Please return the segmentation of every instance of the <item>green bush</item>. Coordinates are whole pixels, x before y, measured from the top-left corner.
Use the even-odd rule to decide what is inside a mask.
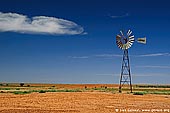
[[[46,93],[46,91],[44,90],[40,90],[39,93]]]

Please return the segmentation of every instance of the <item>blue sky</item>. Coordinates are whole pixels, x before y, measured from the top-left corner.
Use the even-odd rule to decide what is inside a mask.
[[[129,49],[131,66],[132,77],[133,83],[164,84],[169,84],[170,74],[170,28],[169,30],[170,22],[170,9],[168,0],[106,0],[35,0],[28,0],[30,1],[22,0],[1,0],[0,3],[0,76],[0,82],[14,82],[59,83],[119,83],[119,79],[121,66],[122,56],[123,51],[116,46],[115,39],[120,30],[126,30],[131,29],[136,38],[147,36],[147,44],[145,45],[135,42],[133,46]]]

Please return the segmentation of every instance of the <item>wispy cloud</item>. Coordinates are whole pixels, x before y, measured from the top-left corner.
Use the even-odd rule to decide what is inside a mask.
[[[147,54],[141,55],[137,55],[137,57],[150,57],[163,56],[170,56],[170,53],[155,53],[153,54]]]
[[[122,57],[122,55],[116,54],[97,54],[99,55],[93,55],[96,57],[100,57],[105,58],[108,57],[106,58],[115,57]]]
[[[141,77],[154,76],[170,76],[170,73],[132,73],[132,75],[131,73],[132,77]],[[108,76],[120,77],[120,73],[116,73],[114,74],[110,73],[104,74],[105,73],[101,74],[97,74],[95,75]]]
[[[129,15],[129,13],[127,13],[123,15],[115,15],[109,16],[112,18],[122,18],[130,16]]]
[[[143,77],[156,76],[169,76],[170,74],[170,73],[144,73],[142,74],[132,74],[132,76],[137,77]]]
[[[132,57],[151,57],[164,56],[170,56],[170,53],[153,53],[149,54],[137,55],[129,55]],[[124,55],[118,54],[97,54],[99,55],[94,55],[95,57],[106,58],[118,57],[122,57]]]
[[[170,69],[170,66],[154,66],[149,65],[145,66],[135,66],[138,68],[159,68],[166,69]]]
[[[53,17],[43,16],[35,16],[31,18],[28,18],[28,16],[20,14],[14,13],[4,13],[0,12],[0,32],[5,32],[9,31],[22,33],[41,34],[46,34],[63,35],[68,35],[83,34],[84,32],[84,28],[79,25],[71,21],[63,19]]]
[[[90,57],[88,56],[69,56],[69,58],[78,59],[88,59]]]
[[[120,54],[96,54],[96,55],[82,56],[69,56],[69,58],[73,58],[77,59],[75,58],[80,59],[82,59],[85,58],[83,59],[88,58],[100,58],[107,59],[111,59],[116,57],[121,58],[124,56]],[[170,56],[170,53],[152,53],[154,54],[150,54],[136,55],[130,55],[130,57],[151,57],[166,56]]]
[[[95,75],[99,76],[114,76],[114,74],[108,73],[102,73],[98,74]],[[117,75],[116,74],[116,76],[117,76]]]
[[[68,58],[78,59],[82,59],[95,58],[103,58],[107,59],[115,57],[122,57],[122,55],[114,54],[99,54],[97,55],[82,56],[69,56]]]

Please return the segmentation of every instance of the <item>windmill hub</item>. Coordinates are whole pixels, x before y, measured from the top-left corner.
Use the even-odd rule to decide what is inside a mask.
[[[124,35],[123,31],[120,31],[120,35],[119,33],[116,37],[116,43],[119,48],[123,50],[123,57],[121,70],[120,79],[119,92],[122,92],[122,88],[125,83],[127,83],[130,87],[131,93],[132,91],[132,82],[131,78],[130,63],[129,59],[128,50],[133,44],[133,43],[135,40],[134,35],[132,35],[132,31],[131,30],[127,30],[129,31],[125,34]],[[138,38],[137,42],[140,43],[146,44],[146,37],[142,38]]]

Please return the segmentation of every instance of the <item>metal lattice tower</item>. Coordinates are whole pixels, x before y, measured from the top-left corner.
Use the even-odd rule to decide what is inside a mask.
[[[131,80],[132,82],[131,78],[130,63],[128,53],[128,49],[125,49],[123,55],[122,66],[121,70],[120,83],[119,88],[119,92],[122,92],[122,87],[126,82],[129,86],[130,84],[130,89],[132,93],[132,84]]]
[[[128,54],[128,50],[132,45],[135,40],[134,37],[134,35],[132,35],[132,31],[130,30],[128,30],[128,32],[124,34],[123,31],[120,31],[120,35],[119,33],[116,37],[116,43],[119,48],[123,50],[123,54],[122,65],[120,79],[119,92],[122,92],[122,88],[125,83],[129,85],[127,86],[130,86],[130,90],[132,93],[132,80],[130,68],[130,63]],[[137,42],[141,43],[146,44],[146,37],[142,38],[138,38]]]

